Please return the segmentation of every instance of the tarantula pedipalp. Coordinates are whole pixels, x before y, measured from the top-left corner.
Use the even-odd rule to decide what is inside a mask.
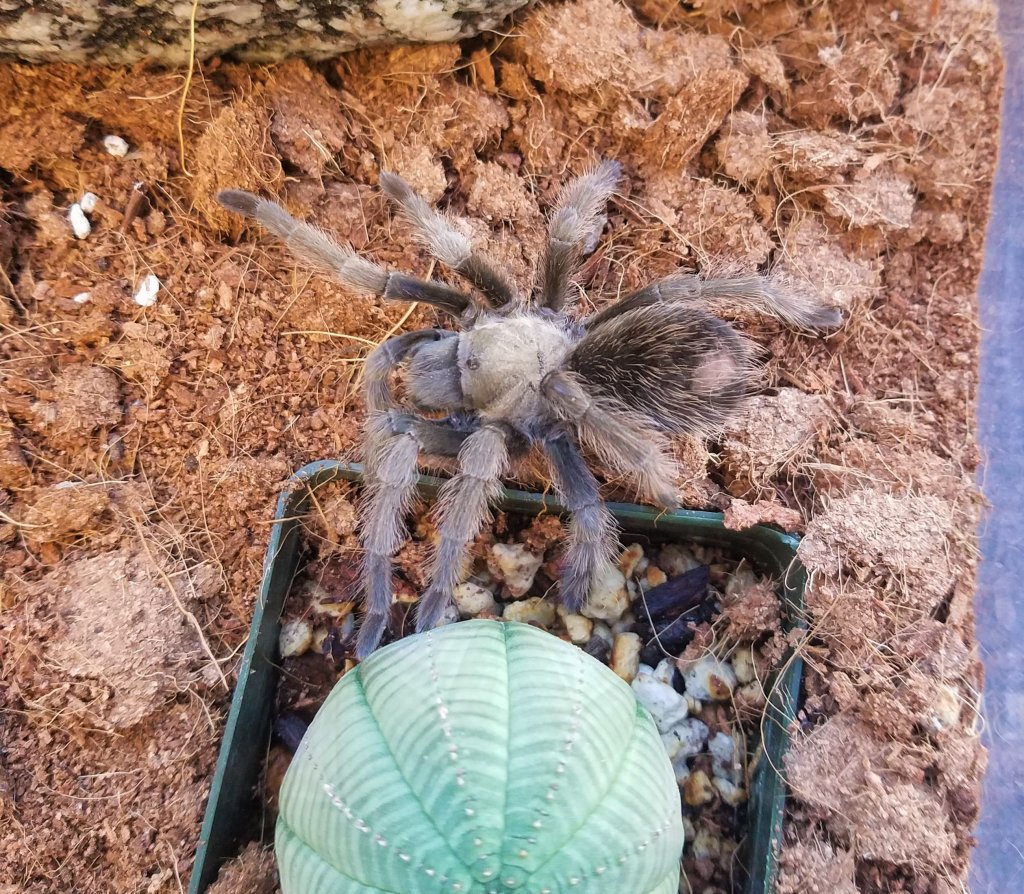
[[[424,329],[393,337],[371,352],[365,367],[367,418],[364,445],[366,485],[360,536],[364,551],[365,607],[356,652],[363,658],[376,648],[387,624],[393,596],[392,559],[406,538],[406,514],[414,496],[419,453],[458,457],[459,472],[444,485],[436,508],[440,540],[433,558],[429,585],[418,605],[417,631],[435,626],[453,596],[469,545],[484,524],[512,457],[539,443],[549,458],[554,484],[569,510],[568,540],[560,593],[565,606],[574,612],[584,604],[596,574],[613,553],[615,525],[580,448],[591,450],[609,469],[634,478],[643,497],[669,509],[676,506],[677,477],[668,436],[675,434],[710,434],[734,414],[751,388],[753,366],[750,342],[711,312],[722,305],[746,307],[807,329],[839,326],[841,314],[789,289],[771,276],[707,279],[691,274],[676,274],[639,289],[594,315],[572,319],[571,277],[619,179],[620,165],[607,161],[564,186],[550,220],[548,243],[531,296],[523,296],[443,215],[432,208],[398,176],[382,172],[379,183],[432,254],[474,286],[473,293],[383,269],[271,202],[235,189],[218,194],[222,206],[260,222],[298,256],[327,270],[346,287],[387,298],[428,303],[456,318],[462,330]],[[404,364],[410,408],[399,404],[391,385],[391,372]]]

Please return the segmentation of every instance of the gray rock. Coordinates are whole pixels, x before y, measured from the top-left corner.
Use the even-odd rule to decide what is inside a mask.
[[[198,61],[227,53],[247,61],[270,62],[293,56],[324,59],[361,46],[422,42],[450,42],[496,27],[512,12],[525,4],[526,0],[276,0],[258,3],[254,0],[204,0],[196,6],[195,42]],[[178,65],[188,62],[190,23],[194,5],[188,0],[84,0],[71,4],[57,0],[6,0],[0,16],[0,57],[33,62],[56,61],[84,63],[123,64],[146,59],[159,64]]]

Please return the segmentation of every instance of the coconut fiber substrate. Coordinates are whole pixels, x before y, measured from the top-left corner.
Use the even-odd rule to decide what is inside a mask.
[[[525,286],[544,241],[544,216],[564,180],[598,159],[619,159],[626,173],[601,242],[579,277],[583,310],[672,271],[782,268],[844,311],[845,326],[824,338],[753,318],[736,322],[763,350],[763,384],[749,411],[720,439],[678,442],[687,507],[725,510],[732,526],[772,521],[805,536],[799,554],[811,573],[806,634],[797,641],[807,665],[805,702],[787,766],[792,791],[782,846],[779,894],[947,894],[964,886],[985,758],[979,739],[979,667],[972,614],[980,498],[972,479],[980,458],[973,432],[979,336],[975,295],[995,157],[1002,69],[991,4],[977,0],[709,0],[698,2],[582,0],[535,5],[498,34],[457,44],[355,52],[330,62],[253,67],[216,60],[197,66],[182,106],[183,74],[144,68],[0,67],[0,564],[0,892],[179,892],[187,883],[230,692],[252,612],[275,496],[292,470],[315,458],[358,458],[361,365],[369,349],[393,333],[436,324],[435,312],[348,294],[215,205],[216,190],[235,186],[274,196],[384,265],[425,276],[431,267],[403,224],[392,222],[374,186],[387,167],[466,220],[470,233]],[[519,469],[522,484],[543,489],[542,464]],[[91,192],[77,221],[78,239],[67,212]],[[632,497],[610,481],[608,497]]]

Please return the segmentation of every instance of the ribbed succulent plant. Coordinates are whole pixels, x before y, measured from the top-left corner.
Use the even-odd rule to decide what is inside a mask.
[[[403,639],[376,653],[340,680],[309,729],[285,777],[275,844],[284,894],[498,894],[676,894],[683,835],[678,791],[673,772],[652,720],[619,677],[579,649],[527,625],[480,620],[464,622]]]

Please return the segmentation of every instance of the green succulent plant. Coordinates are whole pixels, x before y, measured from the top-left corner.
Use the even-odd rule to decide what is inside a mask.
[[[528,625],[479,620],[455,624],[398,641],[370,657],[337,684],[305,736],[285,777],[276,834],[276,850],[284,894],[498,894],[676,894],[683,834],[678,790],[670,763],[651,718],[616,674],[577,648]]]

